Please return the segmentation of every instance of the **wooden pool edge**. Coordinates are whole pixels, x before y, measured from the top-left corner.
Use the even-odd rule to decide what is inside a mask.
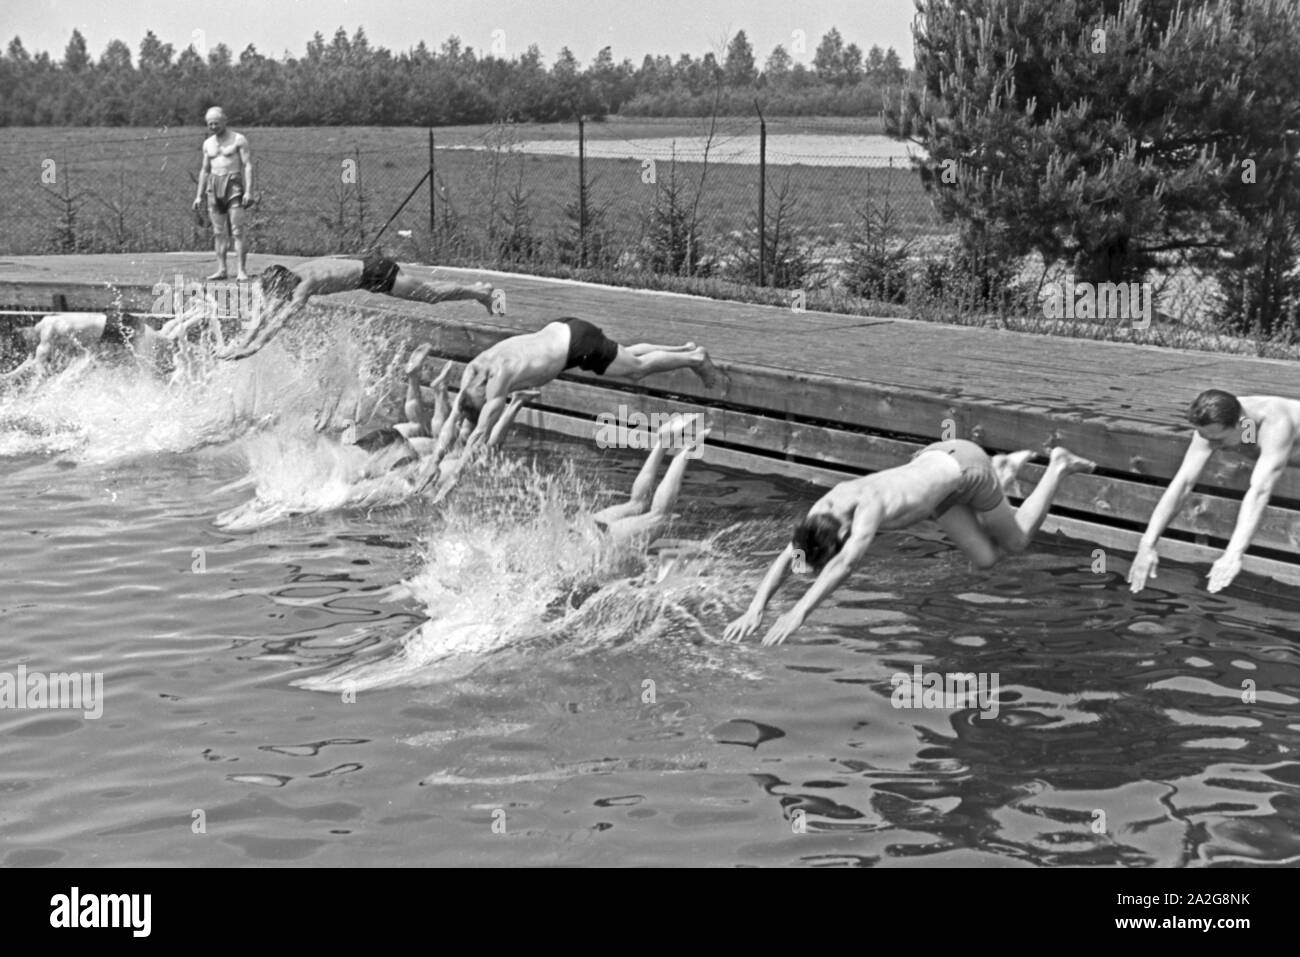
[[[635,383],[603,379],[586,373],[564,374],[520,418],[521,424],[570,437],[594,439],[599,418],[703,411],[713,434],[702,458],[706,463],[825,485],[900,464],[928,441],[965,436],[994,452],[1028,447],[1040,453],[1061,444],[1098,462],[1098,475],[1073,477],[1062,486],[1043,531],[1089,543],[1122,559],[1134,553],[1152,508],[1181,460],[1187,439],[1183,432],[1097,418],[1086,420],[974,397],[874,386],[869,383],[787,371],[778,367],[717,360],[731,382],[726,392],[710,393],[687,371],[661,375]],[[1216,462],[1159,545],[1163,559],[1206,565],[1218,557],[1231,532],[1240,493],[1250,477],[1248,464]],[[157,286],[59,281],[20,282],[0,281],[0,301],[27,304],[38,310],[157,312]],[[1288,472],[1243,563],[1243,571],[1289,585],[1300,584],[1300,474]],[[394,309],[350,303],[408,341],[414,335],[434,342],[434,355],[460,364],[518,330],[485,321],[412,317]],[[1027,493],[1042,472],[1041,466],[1029,467],[1023,484]]]

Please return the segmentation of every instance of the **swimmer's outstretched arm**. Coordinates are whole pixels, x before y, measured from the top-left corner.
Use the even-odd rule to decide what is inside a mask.
[[[1215,593],[1230,585],[1240,571],[1243,557],[1258,528],[1275,486],[1287,467],[1293,436],[1276,434],[1265,437],[1265,431],[1270,425],[1266,422],[1258,438],[1261,453],[1252,472],[1250,485],[1242,500],[1233,534],[1223,554],[1213,565],[1209,574],[1208,592]]]
[[[296,287],[292,300],[288,305],[281,308],[266,307],[240,342],[236,343],[217,353],[217,358],[225,360],[235,360],[244,358],[260,350],[274,337],[287,322],[303,310],[316,289],[316,283],[310,279],[306,279]]]
[[[1181,466],[1154,509],[1147,528],[1141,540],[1127,577],[1132,594],[1143,590],[1148,579],[1157,577],[1158,557],[1157,546],[1160,538],[1168,525],[1180,511],[1188,495],[1214,452],[1214,448],[1198,434],[1192,439]]]
[[[795,547],[789,543],[770,566],[746,612],[729,624],[723,635],[725,641],[739,641],[753,633],[761,624],[764,611],[769,601],[781,587],[788,576],[795,556]]]
[[[540,390],[522,390],[510,394],[509,404],[494,426],[487,441],[487,448],[496,448],[501,442],[513,423],[518,413],[526,403],[534,399],[540,394]]]
[[[14,379],[26,374],[35,367],[39,368],[39,363],[35,356],[30,356],[18,366],[6,373],[0,373],[0,380],[7,380]]]
[[[40,377],[48,374],[47,362],[53,357],[54,353],[53,337],[47,328],[42,330],[39,342],[33,355],[27,359],[14,369],[7,373],[0,375],[0,379],[13,379],[33,371]]]
[[[160,328],[159,335],[166,339],[178,342],[188,336],[191,329],[200,324],[207,324],[211,321],[209,316],[201,314],[187,318],[182,316],[174,317]]]
[[[224,360],[236,360],[248,357],[263,348],[289,320],[298,314],[306,303],[295,301],[287,307],[277,311],[276,315],[264,324],[260,322],[239,342],[227,347],[217,353],[217,358]]]
[[[865,555],[878,527],[878,521],[872,516],[864,523],[864,513],[870,515],[865,507],[859,507],[855,515],[852,531],[840,551],[828,561],[812,586],[792,609],[777,620],[762,641],[763,647],[782,643],[801,626],[814,609],[849,577],[853,568]]]

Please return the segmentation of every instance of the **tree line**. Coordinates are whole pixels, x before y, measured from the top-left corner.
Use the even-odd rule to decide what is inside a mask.
[[[729,39],[724,55],[645,56],[638,67],[629,58],[617,63],[607,46],[584,68],[566,46],[548,68],[536,44],[513,58],[478,52],[452,36],[433,52],[423,42],[401,54],[370,43],[361,27],[350,36],[340,27],[329,42],[317,31],[301,57],[268,58],[250,44],[236,57],[224,43],[204,52],[192,44],[180,51],[148,31],[134,57],[128,44],[115,38],[95,60],[81,32],[74,30],[60,61],[43,51],[34,55],[14,36],[0,60],[0,126],[160,126],[192,124],[215,102],[225,105],[233,123],[282,126],[359,125],[430,126],[508,121],[550,122],[612,114],[654,116],[707,114],[752,115],[756,97],[769,115],[809,114],[858,115],[879,113],[883,90],[909,78],[894,49],[864,51],[832,28],[819,43],[808,66],[779,44],[760,66],[744,30]]]
[[[919,0],[914,35],[919,84],[885,110],[885,131],[923,144],[930,159],[921,171],[941,215],[960,224],[962,265],[984,295],[1007,288],[1020,259],[1036,252],[1047,263],[1069,266],[1078,282],[1137,282],[1182,263],[1216,279],[1221,327],[1264,335],[1300,336],[1300,5],[1291,0],[1150,0],[1139,5],[1108,0]]]

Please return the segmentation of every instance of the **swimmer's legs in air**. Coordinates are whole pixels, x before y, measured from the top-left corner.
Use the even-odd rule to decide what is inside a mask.
[[[730,380],[716,367],[705,349],[689,343],[679,347],[640,343],[628,346],[620,344],[616,355],[603,374],[611,377],[638,380],[652,374],[686,368],[694,372],[706,387],[711,389]]]
[[[485,282],[478,282],[468,286],[457,283],[417,279],[403,272],[399,272],[389,293],[393,296],[409,300],[430,303],[460,300],[473,300],[479,302],[490,314],[494,311],[493,287]]]
[[[1057,446],[1051,452],[1047,469],[1031,494],[1016,509],[1003,497],[994,509],[977,513],[968,505],[956,505],[938,517],[937,523],[954,544],[963,551],[977,568],[990,568],[1006,555],[1024,552],[1047,517],[1050,506],[1061,482],[1067,475],[1094,470],[1094,463]],[[1032,452],[1026,450],[1009,455],[993,457],[992,464],[1004,491],[1013,485],[1017,472],[1032,456]]]
[[[625,347],[633,356],[640,357],[652,352],[694,352],[698,346],[693,342],[688,342],[682,345],[664,345],[641,343]]]
[[[652,540],[660,533],[670,518],[681,488],[690,452],[702,445],[711,430],[706,429],[694,432],[703,416],[674,416],[659,430],[645,462],[635,481],[628,503],[603,509],[593,517],[607,525],[612,540],[620,542],[636,538]],[[670,440],[682,440],[688,428],[695,433],[683,442],[651,499],[650,490]]]
[[[434,503],[440,502],[455,486],[463,469],[475,457],[473,448],[461,447],[456,454],[448,454],[439,461],[429,459],[436,465],[438,482],[433,498]],[[511,394],[509,403],[494,427],[485,445],[487,449],[495,448],[503,439],[522,407],[540,394],[539,390],[521,390]],[[433,472],[426,470],[425,474],[416,478],[415,483],[417,492],[433,478]],[[463,435],[457,439],[463,441]]]
[[[407,388],[404,410],[406,423],[417,427],[413,433],[403,432],[409,437],[433,437],[437,432],[432,428],[430,411],[425,404],[421,391],[420,373],[424,360],[433,347],[431,343],[424,343],[413,351],[406,364]],[[445,382],[451,367],[447,364],[431,385],[435,393],[435,409],[448,404],[446,398],[447,392]]]

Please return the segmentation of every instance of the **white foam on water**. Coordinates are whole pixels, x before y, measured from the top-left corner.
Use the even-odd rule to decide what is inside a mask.
[[[399,504],[413,493],[410,481],[396,473],[373,477],[362,477],[369,456],[362,450],[324,435],[311,433],[310,427],[301,422],[281,423],[266,431],[243,438],[238,445],[248,462],[248,474],[239,486],[251,485],[255,489],[253,498],[218,515],[213,523],[228,531],[246,531],[265,527],[285,518],[359,507],[381,507]]]
[[[665,567],[638,545],[612,546],[591,519],[595,491],[571,465],[545,472],[532,464],[500,457],[465,478],[426,537],[424,561],[403,586],[429,619],[402,638],[397,649],[381,660],[347,664],[329,673],[295,681],[300,688],[338,693],[388,687],[432,685],[465,676],[490,663],[517,664],[522,657],[544,652],[563,657],[644,647],[670,638],[676,658],[688,667],[739,669],[730,645],[721,645],[716,637],[744,587],[733,560],[703,541],[691,554]]]

